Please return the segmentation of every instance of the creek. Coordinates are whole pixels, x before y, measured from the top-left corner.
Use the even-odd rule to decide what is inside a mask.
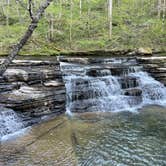
[[[0,119],[0,135],[1,139],[0,150],[0,165],[6,166],[43,165],[76,166],[74,165],[87,166],[114,166],[121,165],[125,166],[134,165],[165,166],[166,162],[165,158],[166,154],[166,89],[164,85],[151,77],[135,59],[127,59],[106,58],[99,62],[84,63],[62,62],[60,64],[66,88],[66,114],[47,120],[42,123],[27,127],[24,126],[24,122],[21,116],[17,113],[10,109],[1,108]]]

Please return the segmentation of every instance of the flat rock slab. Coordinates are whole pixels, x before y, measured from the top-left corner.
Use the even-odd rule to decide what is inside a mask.
[[[59,117],[40,124],[33,126],[30,130],[26,130],[26,132],[22,135],[21,136],[6,142],[4,141],[1,145],[0,158],[0,162],[3,166],[7,165],[18,166],[29,165],[40,166],[44,165],[47,166],[74,166],[78,165],[77,163],[77,159],[75,155],[72,136],[72,127],[70,123],[67,119],[66,117],[60,116]],[[17,160],[13,160],[14,157]]]
[[[11,68],[7,69],[5,73],[4,74],[4,80],[8,82],[13,82],[20,81],[27,82],[27,83],[35,80],[42,81],[49,80],[47,79],[61,78],[62,76],[61,71],[59,70],[57,70],[53,68],[47,68],[49,67],[41,68],[40,67],[34,68],[29,68],[23,67],[25,68]]]
[[[53,66],[58,65],[59,65],[59,62],[56,60],[52,61],[44,60],[13,60],[10,66],[35,66],[50,65],[55,65]],[[0,59],[0,65],[4,60],[5,59]]]

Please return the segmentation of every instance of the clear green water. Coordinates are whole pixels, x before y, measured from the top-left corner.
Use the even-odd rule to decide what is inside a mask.
[[[78,114],[71,118],[64,116],[59,117],[39,125],[33,127],[21,136],[6,142],[2,142],[0,148],[0,165],[5,166],[30,166],[34,165],[59,166],[119,166],[166,166],[166,109],[156,106],[151,106],[142,109],[137,113],[124,112],[114,113],[92,113]]]

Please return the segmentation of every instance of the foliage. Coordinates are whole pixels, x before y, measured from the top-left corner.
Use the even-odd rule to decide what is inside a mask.
[[[112,39],[109,41],[108,33],[107,0],[82,0],[82,8],[80,13],[79,0],[73,0],[72,9],[70,1],[64,0],[58,0],[51,4],[46,11],[37,29],[30,40],[22,51],[22,54],[54,54],[58,51],[84,50],[107,49],[132,49],[140,47],[150,47],[155,50],[165,50],[166,36],[166,21],[157,17],[157,0],[144,0],[140,1],[136,0],[113,0],[113,32]],[[24,33],[29,22],[30,22],[28,14],[23,5],[18,3],[14,0],[10,0],[10,4],[6,4],[6,0],[0,3],[0,54],[7,53],[12,45],[16,43]],[[39,5],[41,1],[37,0],[34,0],[34,11]],[[27,6],[26,0],[23,0],[24,6]],[[70,30],[72,34],[70,40]]]

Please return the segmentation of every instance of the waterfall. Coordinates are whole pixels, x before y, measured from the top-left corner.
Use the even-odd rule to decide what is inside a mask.
[[[63,78],[66,86],[67,96],[66,95],[67,100],[66,109],[68,113],[75,112],[91,112],[98,111],[102,112],[113,111],[134,111],[141,107],[145,105],[151,104],[155,104],[159,105],[166,106],[166,89],[164,85],[154,79],[147,73],[143,71],[143,67],[137,64],[136,60],[132,59],[126,62],[125,59],[118,59],[112,58],[110,59],[105,59],[99,63],[87,64],[81,64],[66,62],[60,62],[61,69],[63,73]]]
[[[131,76],[135,76],[138,80],[139,86],[142,90],[142,94],[143,102],[144,106],[146,104],[153,104],[164,105],[162,106],[166,105],[166,87],[158,81],[155,80],[155,79],[148,75],[148,73],[140,71],[140,72],[135,73],[131,73]]]
[[[0,139],[5,135],[13,133],[19,130],[24,126],[21,120],[17,115],[12,109],[8,109],[3,107],[0,107]]]

